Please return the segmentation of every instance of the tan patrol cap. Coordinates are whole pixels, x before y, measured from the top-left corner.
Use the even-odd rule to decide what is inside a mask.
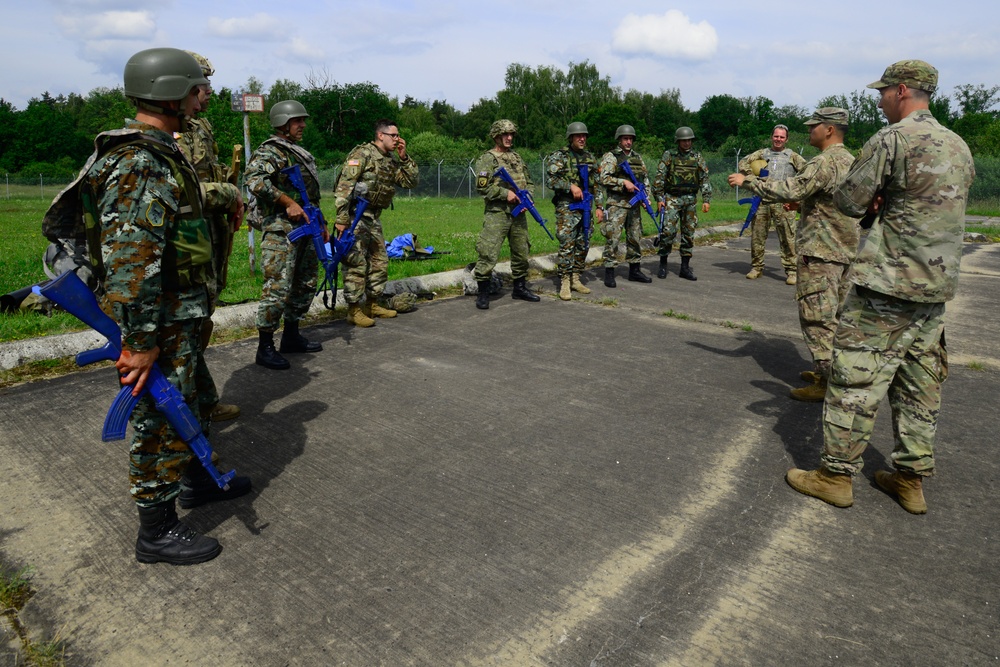
[[[923,60],[903,60],[888,66],[879,80],[869,84],[866,88],[881,89],[895,85],[902,84],[930,93],[935,92],[938,81],[938,70]]]
[[[822,107],[813,112],[812,116],[808,120],[804,121],[804,125],[811,126],[822,124],[845,126],[849,124],[849,112],[845,109],[837,107]]]

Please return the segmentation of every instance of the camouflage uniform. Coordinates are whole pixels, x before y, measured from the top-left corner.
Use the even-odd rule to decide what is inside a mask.
[[[518,280],[527,276],[530,245],[527,223],[527,212],[523,211],[515,218],[510,213],[518,204],[508,202],[507,198],[510,188],[503,180],[493,175],[503,166],[520,188],[532,191],[533,186],[527,166],[515,151],[500,151],[495,148],[481,155],[476,164],[477,182],[477,192],[485,198],[484,223],[476,247],[479,258],[474,271],[476,282],[489,281],[503,243],[506,238],[510,247],[512,279]]]
[[[697,225],[696,197],[700,190],[704,204],[710,203],[712,192],[707,165],[700,153],[694,150],[682,152],[675,147],[664,152],[658,165],[657,172],[653,187],[654,197],[666,206],[666,212],[660,237],[658,241],[658,253],[662,258],[671,252],[680,225],[681,241],[679,248],[681,257],[691,257],[694,244],[694,236]]]
[[[847,272],[856,255],[859,238],[858,220],[840,212],[833,203],[834,193],[854,163],[854,156],[840,143],[829,146],[794,175],[780,181],[769,176],[765,181],[750,175],[744,182],[744,187],[764,201],[779,202],[772,206],[780,206],[780,202],[801,202],[801,220],[796,232],[795,246],[798,253],[798,272],[797,295],[800,323],[805,341],[813,358],[815,372],[825,377],[828,373],[840,308],[851,286],[847,278]]]
[[[760,206],[754,219],[751,223],[751,252],[752,268],[762,272],[764,268],[764,256],[766,240],[772,224],[778,237],[782,265],[787,275],[795,274],[797,265],[795,211],[785,211],[783,204],[771,202]],[[768,179],[781,182],[804,170],[806,162],[802,156],[786,148],[781,151],[766,148],[751,153],[739,161],[738,170],[745,175],[752,175],[750,164],[756,160],[767,161]]]
[[[968,190],[976,173],[970,151],[962,139],[936,121],[927,109],[919,109],[875,134],[868,142],[835,196],[836,206],[848,216],[862,216],[878,193],[884,195],[884,205],[847,277],[858,287],[847,298],[837,333],[823,415],[824,437],[823,466],[833,473],[858,473],[873,429],[879,403],[887,393],[893,415],[895,447],[891,457],[896,468],[920,475],[931,475],[934,468],[933,449],[942,385],[948,370],[944,338],[945,302],[955,297],[959,273]]]
[[[262,223],[261,258],[265,280],[256,318],[256,326],[260,332],[272,333],[276,331],[283,316],[286,323],[298,323],[308,311],[316,292],[318,265],[318,259],[311,239],[307,236],[294,243],[288,243],[287,234],[302,223],[289,220],[285,208],[279,204],[280,195],[284,194],[302,206],[302,198],[287,176],[281,173],[282,169],[299,164],[310,202],[319,207],[320,192],[314,159],[308,151],[280,136],[272,135],[253,154],[246,168],[245,177],[247,189],[255,196]]]
[[[418,167],[409,154],[402,162],[395,153],[383,155],[373,141],[356,147],[349,153],[338,181],[335,193],[337,214],[336,225],[347,225],[351,224],[350,207],[353,191],[357,182],[363,182],[369,187],[366,197],[370,203],[355,230],[355,244],[344,260],[344,297],[347,304],[358,304],[365,295],[369,304],[383,294],[387,278],[388,260],[380,218],[381,212],[391,206],[396,187],[412,188],[417,185],[419,176]]]
[[[124,141],[96,159],[81,184],[84,201],[92,201],[100,234],[100,247],[90,251],[101,256],[104,272],[105,306],[121,327],[123,349],[134,353],[160,348],[156,363],[170,382],[177,388],[196,415],[203,400],[201,380],[196,372],[201,358],[200,334],[203,319],[209,315],[212,231],[202,214],[203,203],[196,174],[169,134],[136,121],[128,121],[126,128],[142,132],[138,140]],[[140,507],[149,507],[173,500],[180,493],[180,479],[192,454],[146,393],[137,404],[129,419],[134,431],[130,449],[130,483],[132,496]],[[209,420],[202,418],[202,428],[207,436]]]
[[[555,206],[557,235],[560,245],[557,257],[557,269],[560,276],[568,277],[584,272],[589,246],[589,237],[583,231],[583,211],[570,209],[569,206],[574,203],[570,186],[574,184],[593,194],[597,193],[599,176],[594,155],[589,151],[575,152],[568,145],[547,157],[547,182],[553,193],[552,200]],[[582,185],[579,170],[580,165],[588,165],[588,183]],[[592,233],[594,218],[592,213],[590,233]]]
[[[642,219],[642,204],[631,206],[629,202],[633,195],[625,188],[624,183],[629,178],[619,166],[627,160],[635,176],[645,185],[647,192],[652,192],[646,166],[640,154],[632,149],[627,156],[620,146],[603,155],[600,165],[600,188],[597,199],[598,207],[605,206],[606,216],[601,226],[601,232],[606,238],[603,265],[607,268],[616,268],[621,245],[621,232],[624,227],[626,234],[625,261],[630,264],[641,262],[641,249],[640,242],[643,236]]]

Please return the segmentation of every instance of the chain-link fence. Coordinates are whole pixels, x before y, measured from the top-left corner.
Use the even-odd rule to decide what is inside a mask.
[[[442,160],[418,163],[420,177],[418,187],[398,192],[397,196],[462,198],[476,198],[475,179],[475,160],[459,162]],[[0,198],[36,198],[51,199],[72,180],[44,175],[24,175],[5,174],[0,186]],[[1000,208],[1000,158],[986,157],[975,159],[977,175],[970,192],[970,205]],[[737,197],[736,191],[728,186],[725,178],[736,169],[739,156],[705,155],[715,199],[733,199]],[[545,185],[546,160],[526,160],[533,181],[536,199],[545,199],[552,195]],[[329,194],[334,190],[340,168],[319,171],[321,191]],[[656,168],[655,162],[648,159],[647,164],[651,172],[651,182]]]

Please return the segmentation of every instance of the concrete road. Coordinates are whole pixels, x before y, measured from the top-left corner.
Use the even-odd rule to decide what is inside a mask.
[[[627,282],[620,268],[617,290],[603,288],[600,268],[589,274],[593,295],[565,303],[554,298],[554,278],[534,281],[546,294],[538,305],[498,297],[484,313],[468,298],[445,299],[363,331],[338,321],[307,330],[326,349],[318,355],[295,355],[290,371],[273,372],[253,364],[255,340],[215,346],[207,354],[225,401],[240,404],[244,415],[212,432],[223,462],[254,479],[252,495],[185,513],[187,522],[221,540],[224,552],[200,566],[139,565],[132,554],[138,520],[127,490],[125,443],[100,444],[98,434],[116,385],[109,369],[14,387],[0,398],[0,549],[9,563],[34,565],[36,594],[20,616],[34,634],[64,639],[70,665],[657,665],[984,665],[1000,661],[1000,507],[997,503],[1000,361],[994,341],[1000,328],[1000,247],[968,245],[960,295],[949,307],[948,339],[953,368],[945,388],[938,444],[939,474],[927,483],[928,515],[911,516],[873,484],[873,471],[887,467],[893,438],[886,404],[850,509],[838,509],[791,491],[782,478],[787,467],[815,467],[821,445],[821,406],[787,399],[808,361],[792,295],[772,251],[764,278],[748,282],[748,239],[695,250],[696,283],[671,277],[645,285]]]

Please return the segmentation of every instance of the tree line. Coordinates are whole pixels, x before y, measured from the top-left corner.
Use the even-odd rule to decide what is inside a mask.
[[[585,122],[590,132],[589,147],[597,153],[612,148],[615,128],[625,123],[635,127],[638,137],[636,147],[644,155],[657,157],[672,144],[677,126],[692,126],[698,137],[698,149],[721,154],[745,153],[767,145],[774,125],[782,123],[790,127],[789,146],[798,149],[809,145],[802,123],[814,110],[794,105],[777,106],[768,97],[738,97],[724,93],[707,98],[697,110],[684,108],[678,88],[665,89],[656,94],[615,86],[587,61],[566,67],[508,65],[503,88],[492,97],[480,99],[463,113],[445,100],[416,100],[410,96],[394,97],[370,82],[339,84],[325,72],[309,74],[304,82],[281,79],[265,90],[261,81],[251,77],[239,92],[265,95],[265,112],[271,104],[288,98],[301,101],[311,115],[302,142],[325,168],[339,165],[352,147],[371,139],[374,120],[384,117],[395,119],[408,142],[409,152],[422,162],[455,162],[471,160],[490,144],[487,135],[490,124],[498,118],[509,118],[519,126],[517,148],[527,157],[545,154],[565,144],[565,126],[576,119]],[[96,88],[86,95],[51,96],[47,91],[19,110],[0,97],[0,171],[29,176],[72,177],[91,153],[95,134],[120,127],[134,113],[121,88]],[[939,120],[962,136],[977,157],[1000,157],[1000,86],[961,84],[949,96],[940,91],[932,98],[932,111]],[[844,143],[856,151],[885,121],[871,92],[856,91],[819,99],[816,106],[839,106],[850,110],[852,122]],[[217,90],[203,116],[212,122],[224,162],[228,160],[232,144],[243,144],[243,114],[231,110],[232,89]],[[251,149],[267,138],[271,131],[266,114],[252,113],[250,117]]]

